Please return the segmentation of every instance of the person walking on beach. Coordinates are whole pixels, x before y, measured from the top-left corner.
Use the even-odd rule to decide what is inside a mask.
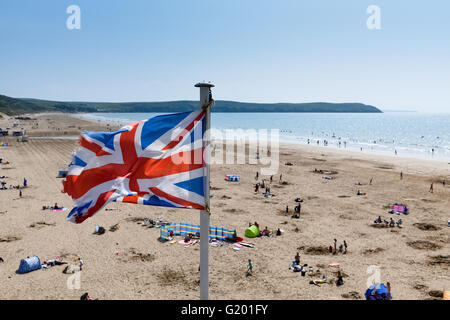
[[[373,178],[371,178],[369,182],[369,185],[372,185]]]
[[[248,274],[252,274],[253,272],[253,263],[251,259],[249,259],[248,262],[248,267],[247,272]]]
[[[397,150],[395,148],[395,155],[397,155]]]
[[[403,178],[403,172],[401,170],[400,176],[400,180],[404,179]]]
[[[20,189],[19,193],[19,197],[22,198],[22,191]]]
[[[259,174],[258,170],[256,173],[255,180],[258,180]]]
[[[289,212],[288,205],[286,205],[286,213],[288,213]]]
[[[346,254],[347,252],[347,248],[348,246],[346,240],[344,240],[344,252],[342,253]]]
[[[434,183],[431,183],[429,191],[430,193],[434,193],[433,184]]]
[[[334,239],[334,253],[332,254],[336,254],[337,252],[337,239]]]

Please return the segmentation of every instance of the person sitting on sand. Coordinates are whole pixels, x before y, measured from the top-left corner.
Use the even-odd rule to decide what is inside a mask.
[[[282,234],[280,228],[278,228],[276,234],[276,236],[281,236]]]
[[[265,228],[261,233],[262,236],[270,236],[270,231],[267,226]]]
[[[382,220],[380,215],[374,222],[375,224],[379,224],[382,223]]]
[[[83,294],[80,298],[80,300],[95,300],[90,296],[89,296],[87,292]]]
[[[56,202],[53,207],[51,209],[57,210],[58,209],[62,209],[61,206],[60,208]]]
[[[348,246],[346,240],[344,240],[344,252],[342,253],[346,254],[347,252],[347,248]]]
[[[255,221],[254,225],[259,229],[259,224]]]
[[[191,240],[191,235],[189,234],[187,234],[184,239],[185,244],[186,243],[189,243]]]
[[[360,195],[366,195],[366,193],[359,192],[361,191],[359,189],[357,192],[358,197]]]

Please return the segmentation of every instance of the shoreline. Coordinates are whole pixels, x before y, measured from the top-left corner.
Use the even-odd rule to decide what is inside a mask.
[[[389,152],[385,152],[377,150],[373,151],[369,151],[369,145],[361,151],[358,149],[361,147],[356,147],[350,146],[347,148],[335,146],[333,143],[328,146],[316,146],[315,143],[308,144],[307,142],[308,138],[294,137],[280,137],[280,144],[287,145],[295,146],[300,145],[300,146],[324,148],[328,149],[337,150],[341,150],[345,152],[355,153],[368,155],[383,156],[395,158],[400,158],[442,162],[448,163],[450,166],[450,158],[447,159],[438,157],[434,158],[430,155],[412,151],[407,151],[406,155],[400,153],[399,155],[394,155]],[[122,126],[128,123],[130,121],[118,120],[114,120],[101,117],[97,118],[90,118],[89,114],[83,113],[77,114],[71,114],[70,116],[87,121],[91,121],[93,123],[99,123],[108,124],[112,126]],[[317,140],[317,138],[310,138],[311,142]],[[298,140],[306,140],[303,142]]]

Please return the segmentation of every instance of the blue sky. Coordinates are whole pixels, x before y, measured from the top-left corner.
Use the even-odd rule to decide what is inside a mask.
[[[426,112],[450,112],[450,2],[445,0],[416,1],[396,0],[318,0],[314,1],[288,0],[269,1],[265,0],[132,0],[52,0],[0,0],[0,93],[11,96],[73,101],[150,101],[198,99],[198,92],[192,85],[205,79],[215,83],[214,95],[216,99],[256,102],[361,102],[387,109],[411,109]],[[81,30],[70,30],[66,28],[67,7],[74,4],[81,8]],[[369,30],[366,26],[368,5],[378,5],[381,10],[381,30]]]

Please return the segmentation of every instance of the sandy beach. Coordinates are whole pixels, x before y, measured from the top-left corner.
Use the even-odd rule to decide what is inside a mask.
[[[446,162],[374,155],[322,147],[282,144],[280,151],[280,171],[273,178],[270,191],[276,196],[269,198],[254,192],[255,176],[260,167],[256,165],[213,165],[211,169],[211,226],[237,230],[238,236],[243,236],[249,222],[257,221],[261,227],[285,230],[280,237],[260,237],[246,240],[255,244],[254,248],[244,248],[235,252],[230,245],[210,247],[210,299],[364,299],[369,266],[379,266],[381,282],[391,282],[393,299],[434,299],[437,291],[450,290],[450,228],[446,225],[450,217],[450,164]],[[21,185],[25,176],[29,184],[20,198],[18,189],[0,190],[0,256],[5,261],[0,264],[0,299],[78,299],[85,292],[97,299],[199,299],[199,245],[187,246],[176,244],[158,242],[159,229],[142,227],[141,221],[145,218],[155,219],[161,215],[167,221],[199,224],[199,211],[115,203],[110,204],[93,217],[78,225],[66,221],[67,211],[42,210],[43,206],[61,205],[71,210],[73,202],[70,197],[62,192],[62,178],[57,178],[58,170],[66,169],[77,146],[76,136],[83,130],[106,131],[117,127],[101,122],[91,122],[64,114],[40,114],[31,116],[34,120],[18,120],[5,116],[0,121],[0,128],[24,128],[30,138],[27,142],[18,142],[12,137],[0,137],[0,144],[7,142],[8,146],[0,147],[0,157],[5,163],[0,163],[0,174],[7,185]],[[63,274],[64,265],[38,270],[25,274],[15,274],[21,259],[35,255],[44,261],[59,256],[74,265],[79,256],[84,260],[80,290],[67,289],[68,275]],[[329,281],[335,279],[337,268],[328,265],[339,262],[345,285],[337,287],[334,282],[315,285],[309,282],[319,277],[294,273],[289,267],[297,251],[301,257],[301,263],[320,270]],[[403,219],[402,228],[381,227],[372,223],[379,215],[383,219]],[[326,251],[336,237],[339,246],[345,239],[348,244],[348,254],[333,254]],[[410,215],[389,215],[390,204],[403,203],[409,207]],[[304,199],[300,219],[291,219],[297,197]],[[240,175],[240,182],[225,182],[225,174]],[[254,261],[254,274],[246,276],[248,258]],[[95,225],[103,226],[107,231],[102,235],[94,235]],[[108,230],[115,223],[119,228],[115,233]],[[434,193],[429,193],[429,187],[434,181]],[[357,190],[367,194],[357,197]],[[279,184],[280,173],[285,184]],[[289,214],[284,213],[288,204]]]

